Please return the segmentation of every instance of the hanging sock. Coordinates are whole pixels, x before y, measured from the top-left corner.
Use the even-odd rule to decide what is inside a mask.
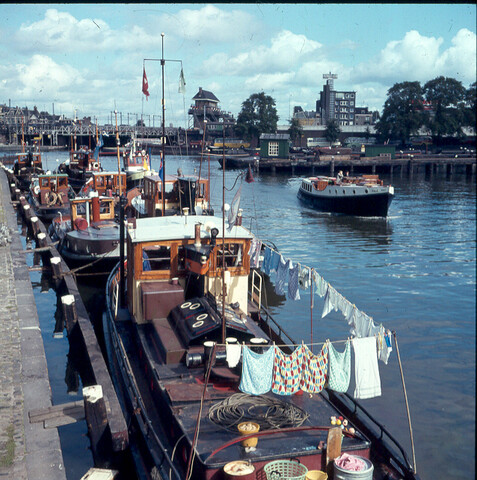
[[[272,391],[277,394],[282,395],[291,395],[299,391],[300,389],[301,376],[303,368],[303,350],[302,346],[298,346],[291,355],[285,355],[277,346],[275,357],[273,372]]]
[[[347,340],[344,352],[338,352],[330,342],[329,345],[329,369],[328,388],[335,391],[344,393],[348,390],[349,386],[351,370],[351,351],[350,342]]]
[[[328,345],[325,343],[322,347],[321,351],[319,355],[314,355],[306,345],[303,346],[304,353],[303,354],[303,370],[301,384],[301,389],[309,393],[318,393],[322,391],[327,379],[328,353]]]
[[[259,395],[267,393],[271,388],[276,346],[271,346],[265,353],[259,354],[254,352],[244,345],[242,355],[242,374],[239,388],[242,392],[253,395]]]
[[[299,285],[299,267],[298,263],[295,267],[292,266],[292,262],[290,261],[289,279],[288,284],[288,297],[293,300],[300,300],[300,295],[298,287]]]
[[[361,399],[373,398],[381,395],[381,385],[377,359],[377,350],[375,337],[367,337],[365,338],[356,338],[352,340],[355,356],[355,380],[356,384],[354,394],[354,398]]]

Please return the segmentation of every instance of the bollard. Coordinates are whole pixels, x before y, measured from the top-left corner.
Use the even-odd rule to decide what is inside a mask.
[[[76,324],[78,320],[77,312],[76,308],[75,299],[73,295],[69,294],[61,297],[62,307],[68,335],[70,334]]]
[[[112,445],[110,431],[107,419],[106,406],[101,385],[95,385],[83,388],[83,394],[85,415],[93,456],[95,466],[102,468],[110,467],[108,459],[112,457]]]
[[[38,246],[41,247],[46,247],[47,245],[46,234],[42,232],[40,232],[39,234],[38,232],[37,238]]]
[[[40,231],[39,222],[39,221],[38,217],[34,216],[32,216],[30,220],[31,222],[31,228],[34,235],[36,238]]]
[[[61,278],[61,258],[56,256],[53,256],[50,260],[50,262],[52,270],[52,274],[53,278],[57,280]]]

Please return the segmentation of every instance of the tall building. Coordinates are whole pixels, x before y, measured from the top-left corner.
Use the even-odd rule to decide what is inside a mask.
[[[335,119],[340,126],[349,125],[355,125],[355,115],[356,91],[334,91],[334,79],[338,79],[338,75],[330,73],[324,74],[322,78],[326,79],[326,83],[320,93],[320,98],[316,103],[316,111],[322,120],[322,124],[326,125],[330,120]]]

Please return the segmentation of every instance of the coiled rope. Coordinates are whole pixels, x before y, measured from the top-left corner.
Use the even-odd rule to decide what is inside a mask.
[[[249,421],[254,422],[259,424],[261,430],[276,429],[301,426],[307,420],[309,416],[304,410],[290,403],[276,399],[264,396],[254,396],[242,393],[237,393],[212,406],[209,410],[208,418],[223,429],[236,433],[236,427],[239,423]]]

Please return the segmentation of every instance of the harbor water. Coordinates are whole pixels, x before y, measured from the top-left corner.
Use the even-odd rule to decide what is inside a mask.
[[[297,198],[300,177],[287,174],[254,173],[255,182],[247,183],[240,177],[232,190],[240,170],[226,170],[225,175],[225,199],[230,204],[240,184],[244,226],[252,230],[260,239],[272,242],[284,257],[313,268],[343,296],[373,318],[374,322],[396,332],[411,416],[416,465],[422,479],[474,479],[475,465],[475,364],[476,224],[476,179],[461,173],[426,173],[379,175],[386,182],[395,186],[395,196],[387,219],[339,216],[318,212],[303,206]],[[312,314],[310,291],[301,291],[301,300],[295,301],[276,295],[269,289],[267,301],[274,316],[297,341],[310,342],[312,329],[314,342],[346,340],[349,335],[349,326],[340,312],[333,311],[322,319],[324,300],[315,294]],[[403,446],[412,462],[412,448],[402,385],[395,344],[388,364],[379,363],[382,388],[382,397],[360,401]],[[91,461],[85,438],[86,428],[80,424],[61,436],[68,479],[79,479],[87,470],[83,464]],[[68,344],[47,350],[48,366],[57,373],[52,385],[55,403],[73,400],[75,389],[65,381],[68,359]],[[199,157],[167,156],[165,173],[172,174],[180,167],[185,175],[194,173],[208,174],[209,167],[206,155],[201,166]],[[212,205],[219,215],[223,196],[222,169],[215,158],[210,161]],[[103,286],[84,279],[82,289],[93,311],[98,315]],[[43,153],[44,165],[52,170],[69,156],[66,152]],[[55,322],[50,302],[39,302],[40,322]],[[101,161],[105,170],[117,170],[117,161],[113,156]],[[52,334],[44,336],[46,343],[55,343]],[[153,169],[159,169],[159,158],[153,157]]]

